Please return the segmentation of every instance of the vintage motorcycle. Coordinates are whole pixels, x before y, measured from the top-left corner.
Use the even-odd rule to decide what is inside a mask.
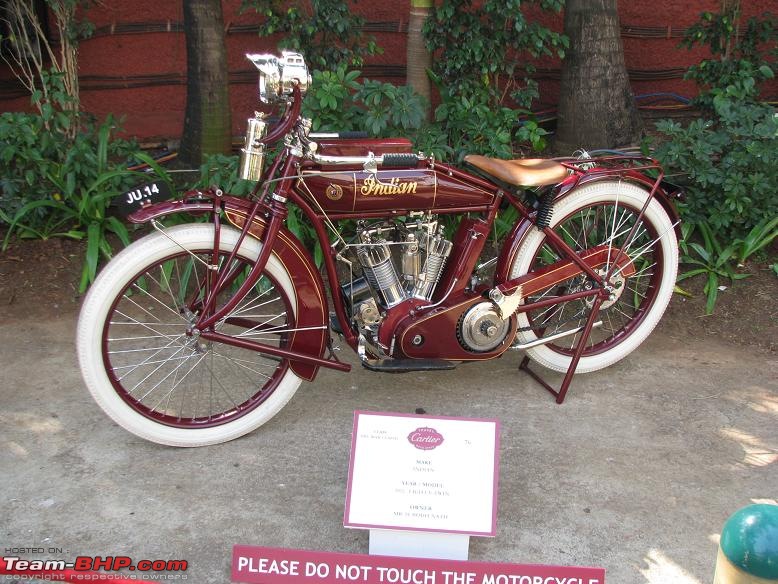
[[[84,381],[98,404],[120,425],[144,439],[175,446],[199,446],[227,441],[248,433],[273,417],[292,397],[302,380],[313,381],[320,367],[347,372],[351,366],[335,357],[333,332],[357,352],[363,366],[378,373],[453,369],[459,362],[494,359],[513,349],[527,352],[520,366],[563,402],[574,373],[595,371],[621,360],[645,340],[662,316],[673,292],[678,260],[678,218],[672,200],[679,192],[664,182],[660,166],[651,158],[624,156],[562,160],[501,160],[470,154],[462,167],[437,162],[432,156],[412,151],[410,140],[311,133],[311,121],[301,117],[301,102],[311,80],[302,55],[285,51],[282,55],[246,55],[258,69],[260,101],[282,107],[280,120],[272,127],[264,113],[249,119],[240,177],[257,182],[251,197],[234,197],[217,188],[189,191],[175,201],[164,181],[147,184],[121,196],[117,202],[132,223],[150,223],[156,231],[127,247],[102,270],[84,301],[77,329],[77,349]],[[296,204],[320,241],[326,286],[309,249],[288,229],[288,203]],[[512,207],[519,216],[492,259],[485,250],[499,212]],[[529,367],[530,361],[565,374],[559,390],[552,388]],[[165,227],[159,219],[181,213],[206,216],[208,221]],[[275,158],[266,171],[264,162],[276,143]]]

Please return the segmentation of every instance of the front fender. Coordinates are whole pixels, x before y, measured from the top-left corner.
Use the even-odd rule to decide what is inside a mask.
[[[295,288],[296,304],[296,328],[289,341],[289,350],[319,357],[324,357],[328,333],[328,307],[322,279],[310,254],[290,231],[282,226],[273,244],[273,251],[286,269]],[[145,206],[127,218],[134,223],[144,223],[163,216],[178,213],[189,213],[200,214],[214,211],[214,203],[200,200],[185,200],[167,201]],[[218,199],[229,223],[242,230],[253,203],[237,197],[223,196]],[[289,365],[293,372],[303,379],[311,382],[315,377],[319,366],[292,360]],[[261,240],[266,226],[266,218],[258,212],[249,230],[250,235]]]

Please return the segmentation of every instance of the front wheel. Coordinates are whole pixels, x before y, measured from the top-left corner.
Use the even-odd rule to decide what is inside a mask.
[[[637,219],[650,193],[635,184],[609,181],[589,184],[577,189],[556,204],[550,226],[576,252],[602,245],[610,247],[609,260],[613,261],[619,250],[623,250],[635,268],[634,274],[626,278],[616,269],[610,283],[614,291],[613,298],[604,302],[575,372],[590,372],[609,366],[628,355],[644,341],[659,321],[671,298],[676,278],[678,259],[678,247],[673,224],[660,202],[653,198],[641,219]],[[527,349],[527,354],[536,362],[550,369],[562,372],[567,371],[580,338],[580,332],[589,317],[593,303],[592,297],[575,300],[519,313],[517,339],[518,344],[531,342],[543,337],[558,335],[557,340]],[[533,228],[518,249],[510,274],[511,279],[563,259],[543,232]],[[588,289],[595,285],[589,276],[580,275],[523,299],[527,304]],[[600,267],[599,274],[604,275],[610,265]],[[633,237],[628,239],[634,225]]]
[[[126,248],[104,268],[84,300],[77,328],[77,350],[83,378],[95,401],[114,421],[135,435],[157,443],[176,446],[203,446],[228,441],[250,432],[274,416],[291,398],[301,381],[290,369],[287,360],[200,339],[194,326],[213,277],[214,225],[188,224],[149,235]],[[289,334],[295,327],[296,296],[290,276],[281,261],[272,253],[259,281],[226,317],[214,325],[215,331],[282,347],[287,346]],[[227,262],[240,234],[232,228],[221,227],[218,273],[230,272],[232,284],[217,297],[216,307],[224,305],[247,275],[261,251],[261,243],[247,236],[233,262]]]

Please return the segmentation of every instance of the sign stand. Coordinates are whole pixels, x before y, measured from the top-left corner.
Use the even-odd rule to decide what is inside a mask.
[[[232,581],[253,584],[380,584],[404,583],[471,584],[519,584],[541,582],[562,582],[586,584],[605,584],[605,571],[601,568],[570,567],[474,562],[468,561],[470,536],[496,536],[496,509],[498,476],[499,424],[497,420],[450,418],[369,412],[355,412],[344,518],[344,527],[370,529],[369,556],[364,555],[240,545],[233,546]]]
[[[355,413],[344,526],[370,529],[369,554],[375,555],[454,560],[468,560],[470,535],[493,537],[496,531],[498,420],[439,417],[359,411]]]
[[[369,529],[369,555],[375,555],[454,560],[468,560],[470,535],[436,532],[427,532],[379,529]]]

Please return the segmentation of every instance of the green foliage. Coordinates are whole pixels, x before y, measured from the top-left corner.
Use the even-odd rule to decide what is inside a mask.
[[[706,307],[706,314],[712,314],[718,295],[721,279],[726,278],[732,281],[747,278],[748,274],[739,274],[735,272],[732,262],[735,257],[736,244],[724,247],[715,236],[714,232],[708,224],[703,222],[698,224],[699,231],[702,239],[702,244],[690,240],[695,226],[691,224],[684,224],[683,233],[681,263],[697,266],[677,276],[678,282],[697,275],[706,275],[706,281],[703,291],[707,298]]]
[[[357,66],[361,66],[365,56],[382,53],[372,36],[366,36],[360,31],[365,19],[351,12],[350,7],[351,3],[343,0],[309,0],[305,2],[290,4],[281,0],[243,0],[242,10],[252,9],[265,18],[260,25],[260,36],[267,36],[278,34],[282,35],[279,48],[295,50],[304,54],[309,65],[313,68],[333,68],[341,64]]]
[[[774,77],[776,48],[773,42],[770,53],[765,49],[776,28],[774,19],[768,14],[762,20],[750,19],[742,33],[738,31],[739,11],[737,4],[730,10],[720,14],[704,13],[699,23],[690,29],[683,45],[690,48],[699,44],[707,45],[715,58],[690,68],[687,78],[695,80],[701,89],[698,102],[706,112],[705,118],[694,121],[685,128],[668,119],[657,124],[657,128],[667,140],[656,149],[655,154],[670,174],[687,174],[687,197],[681,208],[686,222],[706,223],[717,232],[730,240],[741,239],[764,218],[770,220],[778,215],[778,175],[775,170],[778,159],[778,119],[772,106],[758,102],[760,82]]]
[[[220,154],[207,155],[200,169],[200,175],[198,180],[187,188],[194,189],[203,189],[213,186],[217,186],[227,193],[237,196],[248,196],[253,190],[256,183],[242,179],[238,177],[239,165],[239,157]]]
[[[130,156],[139,157],[136,144],[112,138],[117,122],[110,116],[99,125],[85,119],[67,106],[71,100],[63,88],[61,74],[47,74],[43,76],[49,98],[41,103],[41,114],[6,112],[0,116],[0,221],[8,226],[3,245],[5,250],[11,237],[34,238],[65,237],[88,241],[80,288],[82,292],[94,278],[99,257],[111,257],[113,249],[108,235],[112,234],[125,244],[130,241],[126,226],[107,212],[111,198],[138,180],[137,174],[127,170],[124,162]],[[79,121],[81,126],[71,139],[69,130]],[[40,100],[40,96],[33,95],[33,100]]]
[[[501,158],[512,158],[519,147],[519,143],[529,143],[535,151],[545,149],[547,132],[531,119],[522,123],[520,117],[531,115],[529,111],[522,109],[491,105],[487,93],[476,94],[470,97],[463,94],[454,95],[447,87],[439,86],[442,102],[435,112],[435,124],[420,135],[417,143],[422,150],[435,152],[436,156],[443,158],[471,153],[479,153]]]
[[[703,291],[706,296],[706,314],[711,314],[714,309],[722,279],[727,279],[732,282],[746,278],[750,274],[741,274],[735,271],[756,254],[759,254],[778,237],[778,217],[763,219],[745,237],[736,239],[726,246],[721,243],[708,223],[702,222],[698,224],[687,223],[682,226],[681,253],[680,264],[694,266],[677,277],[678,282],[694,276],[704,275],[706,279]]]
[[[438,53],[431,75],[441,95],[442,102],[435,113],[436,126],[420,136],[419,143],[422,148],[444,155],[467,152],[473,152],[499,157],[512,158],[521,143],[528,143],[533,150],[542,150],[546,147],[545,131],[532,119],[520,124],[520,116],[530,116],[526,109],[538,95],[537,83],[528,77],[534,72],[533,66],[523,60],[528,56],[536,57],[555,54],[562,58],[569,43],[567,37],[528,20],[522,11],[522,0],[487,0],[477,4],[468,0],[445,0],[433,10],[424,31],[430,50]],[[560,11],[563,0],[544,0],[534,3],[546,10]]]
[[[766,218],[758,224],[747,234],[745,238],[735,240],[734,244],[735,250],[735,257],[740,266],[751,257],[760,252],[774,241],[778,236],[778,216],[771,218]]]
[[[730,238],[742,237],[765,217],[775,217],[778,213],[778,175],[775,171],[778,160],[778,120],[771,106],[745,103],[719,95],[714,100],[715,119],[697,119],[685,128],[676,122],[668,120],[658,123],[657,128],[667,139],[655,151],[655,155],[670,173],[682,173],[688,175],[686,187],[687,195],[680,207],[687,222],[708,222],[712,228]]]
[[[138,179],[137,174],[109,162],[109,153],[116,152],[110,137],[114,125],[110,119],[91,132],[78,134],[75,141],[61,159],[38,160],[39,152],[24,160],[26,168],[23,189],[27,196],[18,198],[26,201],[11,212],[0,208],[0,219],[9,225],[3,244],[5,250],[12,235],[41,238],[66,237],[79,240],[86,239],[87,244],[79,291],[83,292],[94,279],[99,257],[109,258],[114,254],[109,234],[114,234],[125,246],[130,242],[128,230],[122,222],[110,215],[108,208],[113,197]],[[8,195],[9,200],[14,202],[14,195]],[[41,122],[33,120],[33,124]]]
[[[700,45],[707,46],[714,57],[689,68],[685,78],[695,80],[701,91],[695,103],[705,108],[713,108],[713,99],[721,94],[744,101],[758,102],[760,83],[775,78],[777,50],[773,38],[778,25],[773,15],[765,14],[762,19],[750,18],[742,31],[738,30],[740,22],[739,3],[734,3],[730,9],[722,13],[705,12],[698,23],[688,29],[681,46],[691,48]]]
[[[366,79],[359,83],[360,71],[348,71],[344,63],[334,69],[322,71],[317,70],[313,72],[313,83],[304,103],[303,110],[306,117],[313,118],[313,131],[365,131],[376,137],[410,133],[417,131],[424,121],[424,99],[406,86],[399,86]]]
[[[522,107],[528,107],[537,94],[537,84],[527,77],[534,71],[531,65],[522,60],[528,55],[535,57],[556,54],[562,58],[569,43],[567,37],[528,20],[523,12],[521,0],[486,0],[477,3],[470,0],[443,0],[433,11],[425,26],[424,32],[429,49],[441,55],[435,59],[434,72],[447,87],[452,95],[461,95],[478,103],[485,103],[494,107],[504,104],[509,100]],[[543,9],[559,12],[564,4],[563,0],[543,0],[535,3]]]

